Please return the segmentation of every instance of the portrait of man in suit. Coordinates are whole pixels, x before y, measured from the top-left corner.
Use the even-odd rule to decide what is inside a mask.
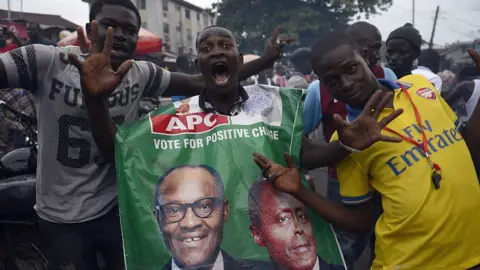
[[[224,186],[221,178],[214,168],[203,165],[184,165],[170,169],[159,180],[155,191],[156,218],[167,248],[172,256],[163,269],[168,270],[203,268],[216,270],[231,269],[249,269],[249,262],[233,258],[220,248],[223,237],[223,228],[229,214],[229,203],[224,194]]]
[[[248,205],[250,218],[251,222],[250,231],[254,240],[258,245],[266,248],[270,256],[270,260],[274,263],[274,268],[279,269],[302,270],[329,270],[346,269],[341,265],[331,265],[325,262],[317,253],[317,245],[311,222],[308,216],[307,207],[300,201],[288,194],[281,192],[274,188],[271,182],[259,179],[249,188]]]

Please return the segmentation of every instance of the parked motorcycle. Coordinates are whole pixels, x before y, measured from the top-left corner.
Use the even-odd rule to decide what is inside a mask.
[[[38,217],[33,208],[35,204],[35,189],[36,179],[35,175],[37,163],[38,144],[37,141],[36,120],[21,112],[19,112],[0,99],[0,107],[4,110],[8,110],[16,116],[18,122],[22,123],[25,127],[24,134],[26,137],[26,147],[12,150],[2,157],[0,161],[0,270],[47,270],[48,262],[39,247]]]

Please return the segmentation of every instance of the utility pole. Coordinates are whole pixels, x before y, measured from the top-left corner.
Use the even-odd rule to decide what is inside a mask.
[[[415,26],[415,0],[412,0],[412,24],[414,28]]]
[[[435,33],[438,17],[439,12],[439,8],[441,7],[437,6],[435,16],[433,25],[432,32],[429,44],[429,46],[430,50],[433,46],[433,41]]]
[[[221,2],[221,0],[218,0],[216,3],[216,9],[213,11],[215,12],[214,19],[214,25],[218,24],[217,23],[218,15],[218,8]]]
[[[11,13],[10,4],[10,0],[7,0],[7,4],[8,14],[8,19],[10,22],[11,18]]]

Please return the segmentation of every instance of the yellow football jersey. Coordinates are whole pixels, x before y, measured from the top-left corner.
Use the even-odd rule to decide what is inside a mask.
[[[422,120],[421,125],[417,124],[414,111],[410,101],[400,88],[394,90],[394,108],[404,108],[403,114],[389,124],[388,128],[422,143],[422,129],[426,132],[431,159],[440,166],[442,178],[439,190],[434,187],[432,179],[432,170],[423,152],[420,148],[405,140],[400,143],[379,142],[364,151],[352,154],[336,166],[340,183],[340,189],[343,202],[347,204],[358,204],[371,199],[372,190],[377,190],[381,195],[384,212],[376,224],[375,260],[372,269],[433,269],[464,270],[480,264],[480,184],[468,148],[459,131],[460,121],[428,80],[420,75],[409,75],[399,80],[408,90],[414,103],[418,109]],[[381,114],[382,119],[394,110],[386,109]],[[391,136],[399,136],[384,130],[383,134]],[[339,140],[336,132],[331,140]]]

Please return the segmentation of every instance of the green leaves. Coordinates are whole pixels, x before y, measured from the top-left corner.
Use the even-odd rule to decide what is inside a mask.
[[[281,25],[283,34],[297,39],[295,47],[311,46],[323,33],[334,30],[344,29],[350,21],[360,14],[368,18],[369,14],[374,14],[387,9],[391,6],[393,0],[225,0],[213,5],[211,11],[218,14],[217,24],[234,31],[241,51],[250,53],[255,52],[261,53],[264,49],[266,40],[273,31],[277,25]]]

